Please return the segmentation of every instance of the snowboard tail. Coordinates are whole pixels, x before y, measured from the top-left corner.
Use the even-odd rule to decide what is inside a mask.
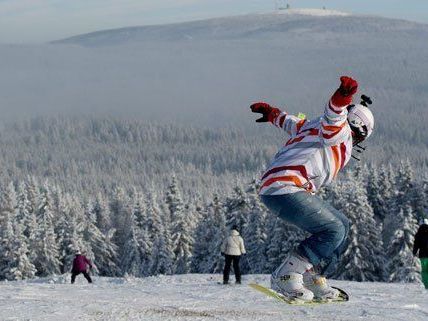
[[[339,298],[332,300],[317,300],[315,299],[311,301],[304,301],[297,298],[288,298],[277,292],[271,289],[255,283],[251,283],[249,286],[258,291],[281,302],[283,302],[292,305],[316,305],[330,303],[339,303],[349,301],[349,295],[343,290],[334,286],[333,288],[337,289],[340,293]]]

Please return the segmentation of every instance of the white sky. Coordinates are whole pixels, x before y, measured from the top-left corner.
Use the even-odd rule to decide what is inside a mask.
[[[428,0],[292,0],[165,0],[4,0],[0,0],[0,43],[25,43],[44,42],[84,33],[106,29],[149,24],[158,24],[208,18],[213,17],[272,11],[275,7],[275,2],[280,2],[282,6],[288,3],[295,8],[320,8],[324,6],[330,9],[400,18],[428,23]]]

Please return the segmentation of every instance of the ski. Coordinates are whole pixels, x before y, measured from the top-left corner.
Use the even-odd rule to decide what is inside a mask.
[[[282,295],[271,289],[256,283],[252,283],[248,285],[254,289],[264,294],[277,300],[278,301],[286,303],[292,305],[315,305],[331,303],[339,303],[349,301],[349,295],[343,290],[339,288],[335,287],[334,288],[340,291],[340,295],[338,299],[334,300],[313,300],[308,302],[293,298],[294,299],[290,299]]]

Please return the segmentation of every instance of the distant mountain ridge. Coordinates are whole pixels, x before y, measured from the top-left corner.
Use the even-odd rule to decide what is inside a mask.
[[[343,29],[344,22],[350,25],[346,28],[348,32],[364,32],[370,30],[374,32],[389,29],[395,29],[399,31],[409,31],[423,28],[423,24],[409,21],[361,15],[353,15],[338,11],[315,9],[291,9],[272,13],[256,14],[217,18],[160,25],[153,25],[129,27],[114,29],[104,30],[78,35],[52,42],[56,44],[78,44],[86,46],[115,45],[132,42],[151,41],[210,40],[219,39],[248,38],[270,32],[322,32],[333,32]],[[383,23],[379,24],[380,19]]]

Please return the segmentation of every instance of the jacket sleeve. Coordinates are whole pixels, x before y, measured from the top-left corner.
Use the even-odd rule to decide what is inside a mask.
[[[243,239],[242,238],[241,236],[240,238],[240,248],[241,254],[246,254],[246,251]]]
[[[330,146],[336,145],[346,140],[350,132],[349,126],[347,126],[347,117],[348,113],[347,108],[348,105],[342,106],[335,106],[331,99],[325,106],[324,114],[321,120],[321,128],[320,135],[324,144]]]
[[[305,122],[305,120],[289,114],[283,111],[275,110],[269,117],[269,121],[275,126],[285,131],[286,132],[291,136],[296,136],[299,131]]]

